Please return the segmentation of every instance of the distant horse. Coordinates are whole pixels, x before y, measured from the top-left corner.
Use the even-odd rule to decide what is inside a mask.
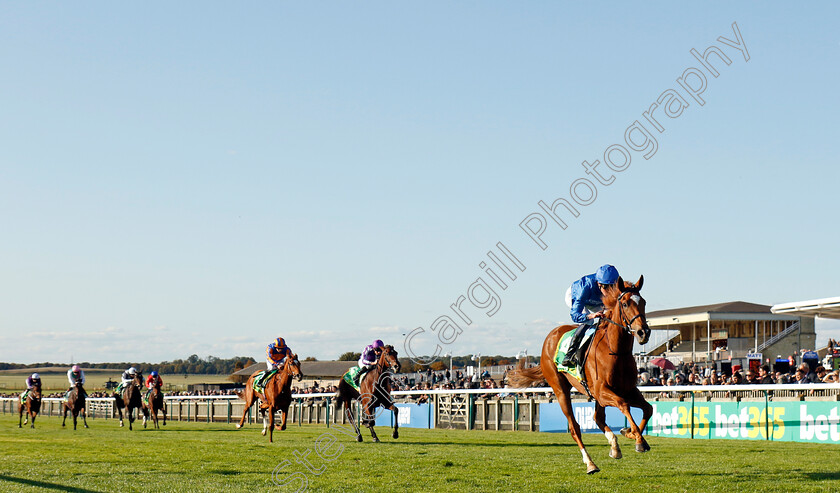
[[[300,363],[296,354],[286,358],[283,368],[266,383],[264,391],[261,393],[254,390],[254,381],[258,371],[250,376],[243,392],[237,392],[238,396],[246,402],[242,418],[236,426],[237,430],[242,427],[246,418],[248,411],[257,398],[260,402],[260,413],[268,413],[268,417],[263,414],[263,426],[262,435],[269,433],[269,442],[273,442],[274,420],[274,414],[278,409],[281,413],[282,425],[278,428],[282,431],[286,429],[288,410],[292,399],[291,384],[292,378],[296,377],[300,381],[303,377],[300,367]]]
[[[135,419],[134,410],[137,409],[137,417],[139,418],[141,410],[143,409],[142,397],[142,393],[141,389],[143,384],[143,379],[141,374],[137,373],[131,381],[122,390],[121,394],[114,393],[115,403],[118,411],[120,427],[124,426],[122,409],[125,408],[129,423],[129,429],[133,430],[132,424]]]
[[[389,368],[394,374],[399,372],[400,364],[393,346],[389,345],[384,347],[375,367],[364,375],[358,391],[343,379],[339,382],[336,412],[343,404],[347,419],[352,423],[359,442],[363,441],[359,427],[353,414],[352,407],[354,401],[360,401],[362,412],[361,424],[368,427],[374,442],[380,442],[374,430],[375,418],[375,411],[380,406],[393,412],[394,425],[393,438],[398,439],[398,410],[390,396],[391,384]]]
[[[160,388],[160,384],[156,382],[148,397],[148,401],[143,401],[143,426],[146,427],[147,421],[147,417],[150,413],[155,428],[159,429],[157,412],[162,410],[163,418],[163,425],[166,426],[166,411],[163,394]]]
[[[35,418],[40,411],[41,403],[41,388],[40,384],[36,384],[34,388],[27,394],[27,398],[25,402],[21,402],[19,408],[19,429],[31,419],[31,428],[34,428]],[[26,412],[26,419],[21,423],[21,419],[23,416],[25,410]]]
[[[639,294],[643,284],[643,275],[635,285],[624,282],[620,277],[615,285],[610,285],[603,299],[605,314],[592,338],[583,370],[583,374],[595,401],[594,419],[599,428],[606,436],[611,446],[610,457],[617,459],[622,457],[616,436],[606,424],[605,406],[617,407],[626,417],[631,427],[620,430],[624,436],[636,440],[636,452],[644,452],[651,449],[641,433],[652,414],[652,406],[646,401],[637,387],[637,368],[632,353],[634,338],[640,345],[648,343],[650,329],[645,318],[645,301]],[[554,360],[556,348],[563,334],[575,328],[571,325],[555,327],[547,336],[543,346],[540,366],[528,369],[520,368],[508,374],[508,380],[512,387],[521,388],[545,379],[552,388],[569,423],[569,429],[572,437],[579,447],[589,475],[599,471],[586,450],[581,438],[580,427],[575,418],[570,397],[572,386],[585,396],[588,391],[579,380],[564,372],[559,372]],[[644,417],[638,426],[631,415],[630,407],[642,408]]]
[[[77,418],[80,414],[83,418],[85,428],[89,428],[86,422],[86,413],[85,409],[86,399],[86,393],[83,388],[81,382],[77,382],[74,386],[67,400],[63,402],[62,408],[63,410],[63,417],[62,426],[64,428],[68,411],[72,413],[74,429],[76,431],[77,423]]]

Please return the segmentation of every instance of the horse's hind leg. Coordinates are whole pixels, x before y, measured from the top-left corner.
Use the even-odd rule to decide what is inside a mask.
[[[253,392],[250,388],[246,388],[245,393],[243,399],[245,403],[243,414],[240,420],[236,425],[236,429],[240,429],[244,424],[247,415],[254,401],[254,397]],[[165,409],[164,411],[164,426],[166,416]]]
[[[19,428],[22,428],[23,411],[24,409],[22,405],[19,409]],[[27,418],[28,420],[28,416],[27,414]]]
[[[163,424],[165,427],[166,423],[166,413],[167,415],[166,407],[165,403],[164,403],[161,408],[163,415]]]
[[[66,423],[67,411],[67,407],[65,406],[63,406],[63,416],[62,427],[65,427]]]
[[[363,441],[356,417],[353,413],[351,409],[352,403],[356,401],[347,401],[344,403],[345,407],[345,415],[347,419],[352,425],[356,434],[356,438],[359,443]]]
[[[605,435],[610,444],[611,450],[609,456],[615,459],[619,459],[623,457],[616,436],[606,423],[605,414],[605,408],[596,402],[595,407],[594,419],[597,425]]]
[[[86,411],[84,408],[81,410],[81,414],[83,419],[84,426],[85,428],[89,428],[89,427],[86,421]]]
[[[274,426],[275,410],[272,404],[267,411],[269,419],[269,423],[268,427],[269,431],[269,443],[273,443],[273,434]]]
[[[587,468],[587,474],[593,474],[600,471],[591,458],[586,449],[582,441],[580,427],[574,415],[570,397],[570,390],[571,384],[566,381],[560,380],[565,378],[555,371],[554,373],[549,375],[546,379],[553,389],[558,399],[558,403],[567,419],[571,436],[578,446],[582,455],[582,459]]]

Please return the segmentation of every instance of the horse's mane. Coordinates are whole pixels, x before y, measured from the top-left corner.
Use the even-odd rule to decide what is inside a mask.
[[[602,294],[602,301],[606,310],[611,310],[618,302],[618,298],[625,292],[636,294],[640,293],[640,288],[633,284],[627,283],[620,276],[616,283],[611,285],[610,286],[606,293]],[[618,287],[620,282],[624,289]]]

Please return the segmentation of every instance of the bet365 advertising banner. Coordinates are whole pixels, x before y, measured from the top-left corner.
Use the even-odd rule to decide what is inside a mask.
[[[647,434],[654,436],[692,438],[726,439],[744,439],[830,443],[840,443],[840,402],[815,402],[794,401],[790,402],[770,402],[765,406],[765,402],[653,402],[654,413],[648,425]]]

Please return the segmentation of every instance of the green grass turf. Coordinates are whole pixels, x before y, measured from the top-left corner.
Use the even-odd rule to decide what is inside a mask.
[[[227,424],[172,422],[160,430],[119,428],[116,420],[89,420],[90,429],[62,429],[60,418],[39,417],[36,429],[17,429],[17,416],[0,415],[0,491],[251,491],[294,491],[301,483],[295,479],[284,489],[272,483],[272,472],[284,459],[291,462],[279,475],[281,481],[296,473],[307,473],[310,491],[567,491],[571,492],[660,491],[808,491],[840,491],[840,471],[837,466],[838,445],[750,441],[649,438],[653,451],[644,454],[634,453],[632,443],[620,436],[624,459],[609,459],[606,439],[598,433],[584,436],[589,451],[602,472],[587,477],[579,452],[568,434],[402,429],[399,440],[392,439],[388,428],[379,428],[381,443],[371,443],[366,429],[362,444],[332,428],[337,441],[327,453],[338,454],[331,462],[316,457],[315,441],[329,431],[324,426],[290,426],[286,432],[276,432],[273,445],[260,435],[261,425],[248,425],[240,431]],[[309,452],[312,467],[324,469],[319,476],[309,472],[292,456],[294,451]]]

